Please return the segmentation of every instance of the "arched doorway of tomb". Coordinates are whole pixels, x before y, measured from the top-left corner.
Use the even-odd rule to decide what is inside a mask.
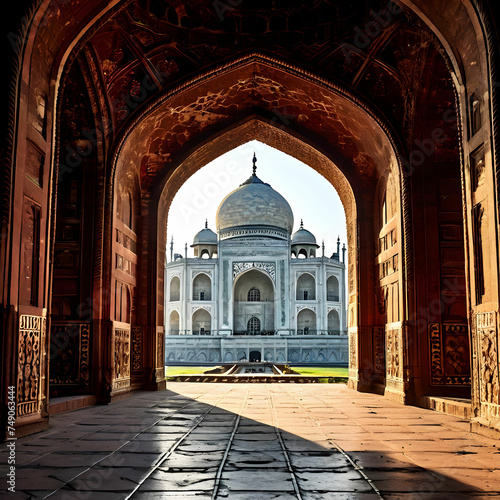
[[[233,319],[232,317],[233,331],[236,334],[246,334],[253,335],[260,334],[261,330],[270,331],[275,331],[275,288],[271,277],[265,272],[258,269],[251,269],[237,276],[234,283],[232,292],[233,306]]]
[[[250,351],[249,356],[249,361],[252,362],[261,362],[261,351],[257,350],[253,350],[255,351]]]

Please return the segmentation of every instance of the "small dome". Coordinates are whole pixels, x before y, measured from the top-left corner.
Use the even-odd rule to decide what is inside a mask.
[[[210,229],[206,227],[197,233],[194,238],[192,246],[204,244],[213,245],[217,245],[217,235]]]
[[[292,245],[298,245],[296,244],[307,245],[317,245],[315,236],[309,231],[303,228],[303,224],[301,220],[300,229],[293,234],[291,240]]]
[[[226,196],[218,207],[216,218],[217,231],[221,231],[231,228],[255,228],[262,227],[277,228],[290,234],[293,227],[293,212],[286,199],[269,185],[258,178],[255,172],[256,168],[255,164],[256,160],[254,155],[254,174],[237,188]]]

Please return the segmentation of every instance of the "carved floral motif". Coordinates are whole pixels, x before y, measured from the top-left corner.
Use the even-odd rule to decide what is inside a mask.
[[[46,323],[45,318],[37,316],[21,315],[20,319],[18,349],[17,404],[17,416],[21,417],[27,415],[39,412],[42,394],[42,388],[40,387],[42,375],[42,360],[41,356],[45,337],[45,331]]]
[[[488,330],[483,330],[480,337],[481,351],[481,401],[488,403],[498,404],[499,400],[498,396],[499,392],[497,344],[496,332],[493,328]]]
[[[382,326],[376,326],[373,328],[374,348],[374,372],[381,374],[385,374],[385,328]]]
[[[132,330],[132,370],[137,371],[141,370],[142,366],[142,327],[133,327]]]
[[[64,325],[52,324],[50,342],[50,383],[64,385],[88,385],[90,378],[90,324],[66,323]]]
[[[313,311],[315,314],[316,312],[316,306],[312,305],[297,305],[296,308],[296,312],[298,313],[303,310],[306,309]]]
[[[386,333],[386,372],[387,378],[401,378],[402,374],[402,361],[403,363],[399,334],[399,330],[388,330]]]
[[[470,384],[470,372],[468,344],[468,328],[466,324],[447,324],[431,323],[429,326],[429,334],[431,365],[431,383],[434,385],[466,385]]]
[[[164,336],[162,333],[158,333],[157,354],[157,367],[163,367],[164,365]]]
[[[349,333],[349,369],[353,369],[357,368],[357,344],[356,333]]]
[[[275,282],[276,276],[276,271],[274,263],[266,262],[233,262],[233,281],[242,273],[251,269],[257,269],[263,271]]]
[[[212,307],[209,305],[198,305],[196,306],[192,306],[192,310],[191,312],[193,313],[200,309],[206,310],[207,312],[211,313]]]
[[[489,418],[498,418],[500,400],[499,395],[498,347],[498,339],[496,325],[496,312],[487,312],[476,315],[477,334],[479,343],[479,350],[480,388],[481,412],[482,416]]]
[[[115,364],[114,368],[115,372],[115,380],[130,378],[130,331],[123,329],[115,329]]]

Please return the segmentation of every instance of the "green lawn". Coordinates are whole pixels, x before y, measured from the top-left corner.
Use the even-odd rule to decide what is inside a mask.
[[[348,377],[348,367],[316,367],[312,366],[308,367],[300,366],[291,366],[292,369],[302,375],[320,376],[331,377]]]
[[[178,375],[201,374],[210,369],[214,368],[214,366],[208,367],[210,366],[165,366],[165,375],[169,377]]]
[[[291,366],[292,369],[302,375],[320,376],[329,377],[348,377],[348,367],[312,367]],[[165,375],[168,377],[174,377],[178,375],[201,374],[210,369],[214,369],[214,366],[165,366]]]

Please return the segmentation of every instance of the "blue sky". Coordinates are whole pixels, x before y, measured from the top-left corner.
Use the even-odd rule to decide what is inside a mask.
[[[347,242],[345,215],[343,207],[336,191],[327,180],[307,165],[284,153],[257,141],[251,141],[221,156],[205,166],[188,179],[177,193],[170,207],[167,226],[167,259],[170,260],[170,239],[174,236],[174,252],[184,254],[184,244],[188,243],[188,258],[193,256],[191,245],[195,234],[205,226],[205,219],[208,219],[208,227],[215,231],[215,219],[217,208],[224,197],[248,178],[252,173],[252,158],[255,150],[257,158],[257,175],[263,181],[268,183],[288,201],[294,213],[294,231],[298,230],[302,218],[304,222],[304,227],[314,234],[319,245],[325,240],[325,255],[329,257],[336,249],[336,240],[339,235],[342,243]],[[317,255],[321,255],[321,247]]]

